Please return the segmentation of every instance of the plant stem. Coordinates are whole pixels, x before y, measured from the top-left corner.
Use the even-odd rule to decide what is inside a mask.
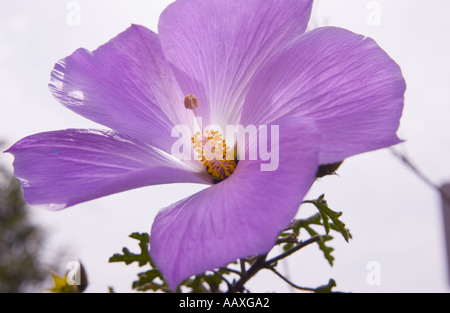
[[[304,291],[308,291],[315,292],[316,289],[312,288],[304,287],[299,286],[295,284],[290,281],[275,269],[275,268],[272,267],[269,269],[284,281],[290,285],[291,286],[297,289]]]
[[[270,267],[275,263],[281,260],[303,248],[313,243],[322,241],[322,237],[319,235],[317,235],[303,242],[301,242],[293,248],[270,260],[265,262],[266,267]]]
[[[241,276],[246,275],[246,270],[245,261],[242,259],[238,260],[240,261],[241,275]]]
[[[442,195],[443,199],[449,203],[450,203],[450,194],[447,193],[441,188],[434,183],[413,164],[405,155],[401,154],[394,149],[392,147],[390,150],[392,154],[398,158],[410,169],[415,173],[418,178],[419,178],[426,184],[437,191]]]
[[[244,291],[244,285],[257,273],[264,268],[273,270],[274,264],[290,255],[311,244],[315,242],[323,241],[321,235],[317,235],[303,242],[301,242],[297,245],[289,250],[267,261],[267,254],[262,255],[256,258],[255,262],[253,264],[245,273],[245,274],[241,272],[241,278],[228,289],[228,293],[233,293],[240,292]]]
[[[244,276],[243,274],[240,279],[234,284],[229,288],[228,293],[232,293],[241,292],[244,290],[244,286],[247,281],[251,278],[260,270],[264,268],[265,261],[267,257],[267,254],[266,254],[259,256],[254,263],[249,269]]]

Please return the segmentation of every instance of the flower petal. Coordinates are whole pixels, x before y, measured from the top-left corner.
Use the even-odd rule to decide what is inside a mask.
[[[50,89],[59,102],[75,112],[100,124],[149,144],[168,152],[174,140],[170,136],[173,126],[178,124],[189,125],[188,113],[183,106],[184,96],[162,52],[158,36],[150,30],[140,26],[134,25],[91,53],[84,49],[79,49],[70,56],[58,62],[51,75]]]
[[[195,94],[199,100],[200,106],[197,110],[206,124],[225,124],[236,121],[240,113],[244,97],[254,73],[281,47],[304,32],[310,17],[312,0],[245,0],[178,0],[171,4],[161,15],[159,25],[159,33],[164,52],[167,58],[176,68],[175,73],[185,94]]]
[[[274,171],[261,171],[261,165],[266,161],[258,160],[240,160],[235,172],[227,179],[163,210],[158,214],[152,227],[150,242],[150,254],[164,275],[170,287],[174,289],[184,278],[223,266],[237,259],[266,253],[272,248],[278,235],[291,221],[294,217],[305,195],[314,180],[318,165],[318,144],[320,137],[314,133],[314,124],[297,123],[295,126],[280,122],[279,129],[279,167]]]
[[[183,163],[174,161],[162,152],[148,146],[131,141],[128,137],[122,136],[112,132],[96,130],[64,130],[42,133],[30,136],[19,141],[6,152],[13,154],[15,158],[14,163],[15,175],[22,183],[25,199],[32,205],[43,206],[49,209],[56,210],[101,197],[131,189],[151,185],[183,182],[206,183],[195,175],[196,173]]]
[[[285,115],[289,115],[299,120],[306,117],[314,119],[322,137],[322,144],[320,155],[320,164],[334,163],[352,155],[396,144],[400,142],[396,135],[402,113],[406,86],[399,66],[371,39],[340,28],[325,27],[314,30],[303,35],[276,56],[258,73],[248,94],[241,119],[246,123],[266,123]]]

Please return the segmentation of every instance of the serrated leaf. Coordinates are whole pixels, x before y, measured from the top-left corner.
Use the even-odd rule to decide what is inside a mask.
[[[331,229],[337,232],[339,232],[339,230],[335,224],[331,223],[330,226]],[[347,227],[346,231],[347,230],[348,237],[351,239],[353,239],[353,237],[351,233]]]
[[[321,214],[319,213],[316,214],[306,219],[301,220],[297,220],[295,224],[297,225],[293,228],[293,232],[297,235],[298,238],[300,235],[300,227],[301,229],[303,225],[312,225],[310,224],[317,225],[322,225],[321,220]]]
[[[325,222],[326,218],[323,216],[325,216],[329,217],[335,226],[337,231],[340,232],[346,241],[349,242],[350,236],[349,237],[349,232],[345,226],[346,226],[343,222],[339,220],[343,213],[341,212],[336,212],[332,210],[328,207],[327,203],[322,196],[319,199],[311,201],[304,201],[304,203],[310,203],[316,206],[320,213],[323,218],[322,219],[323,221],[328,234],[331,225],[325,226],[325,224],[329,221]]]
[[[321,211],[320,212],[322,219],[323,224],[327,235],[329,234],[330,230],[330,228],[329,219],[327,215]]]
[[[114,254],[109,260],[110,263],[120,262],[124,262],[127,265],[137,262],[139,265],[141,267],[148,263],[149,259],[147,255],[144,255],[140,254],[140,255],[132,253],[126,248],[123,248],[122,252],[124,253],[122,254]]]
[[[192,277],[181,284],[191,289],[192,291],[192,293],[204,293],[208,292],[208,291],[203,284],[204,280],[204,276],[203,275],[200,275],[196,276]]]
[[[334,248],[330,247],[325,244],[326,241],[330,241],[334,238],[331,236],[322,236],[322,240],[324,241],[318,243],[320,248],[323,252],[324,253],[324,257],[326,258],[330,265],[331,266],[333,266],[333,263],[335,259],[331,254],[334,250]]]
[[[137,262],[141,268],[149,262],[153,268],[154,265],[150,257],[149,252],[148,246],[149,240],[149,235],[145,233],[132,233],[129,237],[134,239],[139,240],[139,246],[141,251],[140,254],[136,254],[129,251],[129,249],[124,247],[122,250],[123,254],[114,254],[109,260],[110,263],[123,262],[127,265]]]
[[[210,291],[214,293],[217,292],[222,281],[221,277],[217,276],[219,275],[213,274],[215,275],[204,275],[204,279],[207,284],[209,285],[210,289]]]
[[[334,250],[334,248],[326,246],[326,242],[329,241],[333,240],[333,237],[328,235],[324,235],[326,236],[322,236],[322,241],[319,241],[318,244],[320,249],[324,254],[325,259],[329,262],[330,266],[333,266],[333,263],[335,259],[331,254]],[[311,237],[319,235],[318,234],[318,233],[308,225],[304,224],[301,226],[308,232]]]
[[[153,269],[146,272],[140,273],[138,275],[138,280],[133,282],[132,287],[132,288],[137,290],[140,291],[146,291],[151,290],[155,291],[159,289],[165,285],[162,285],[154,282],[155,279],[161,277],[161,274],[159,270]]]
[[[132,233],[129,237],[148,244],[150,240],[149,235],[150,234],[144,233],[139,233],[135,232],[137,233]]]
[[[347,242],[349,241],[349,235],[344,223],[338,219],[342,216],[342,212],[335,212],[332,210],[325,204],[318,202],[314,203],[318,209],[319,209],[321,213],[326,214],[333,222],[333,223],[337,228]]]

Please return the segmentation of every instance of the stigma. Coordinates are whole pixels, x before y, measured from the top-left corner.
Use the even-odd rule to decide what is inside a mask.
[[[191,139],[193,147],[197,157],[206,169],[209,174],[217,181],[221,181],[232,175],[236,168],[237,163],[234,157],[229,157],[233,155],[229,146],[227,146],[226,141],[222,138],[222,134],[218,131],[212,130],[205,130],[204,135],[200,132],[195,133]]]
[[[198,100],[194,95],[190,94],[191,95],[187,95],[184,100],[184,104],[185,108],[191,110],[195,112],[195,110],[199,105]]]

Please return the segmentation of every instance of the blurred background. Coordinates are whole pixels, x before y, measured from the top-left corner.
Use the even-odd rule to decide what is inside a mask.
[[[342,218],[354,236],[349,244],[337,236],[333,243],[335,263],[331,268],[316,247],[311,246],[291,258],[279,269],[299,285],[315,287],[327,283],[330,277],[337,281],[337,290],[349,292],[450,292],[442,206],[439,192],[421,179],[388,149],[356,156],[346,160],[335,176],[325,177],[316,182],[307,197],[313,200],[324,192],[332,210],[345,212]],[[155,186],[126,192],[82,204],[57,213],[25,206],[11,177],[13,157],[0,153],[0,291],[42,291],[51,285],[49,270],[64,272],[70,261],[82,260],[89,277],[87,292],[107,292],[110,285],[118,292],[131,292],[131,283],[142,269],[121,264],[108,264],[108,258],[125,246],[135,248],[135,241],[126,238],[132,231],[148,232],[158,210],[204,188],[196,185]],[[171,1],[120,0],[38,1],[27,0],[15,1],[0,0],[0,149],[4,150],[21,138],[39,132],[69,128],[96,128],[100,127],[64,108],[50,94],[47,85],[54,63],[81,47],[93,50],[127,28],[131,23],[144,25],[156,31],[159,14]],[[402,68],[408,87],[399,135],[406,142],[395,147],[396,151],[408,157],[433,184],[439,187],[450,180],[450,43],[448,39],[450,28],[450,2],[446,0],[425,1],[421,0],[315,0],[310,28],[330,25],[342,27],[375,39]],[[252,292],[294,292],[272,272],[262,272],[246,285]],[[298,216],[307,216],[315,211],[305,206]]]

